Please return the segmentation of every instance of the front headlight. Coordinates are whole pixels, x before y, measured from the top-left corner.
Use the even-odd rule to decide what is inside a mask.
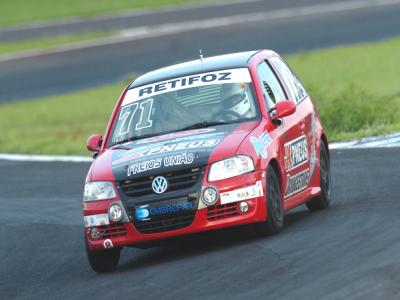
[[[90,182],[85,184],[83,200],[85,201],[102,200],[111,199],[116,197],[116,195],[112,182],[108,182],[96,181],[94,182]]]
[[[211,165],[208,177],[208,181],[210,182],[224,179],[237,176],[246,173],[253,171],[254,169],[252,158],[244,155],[239,155],[234,157],[233,157],[217,162],[216,162]]]

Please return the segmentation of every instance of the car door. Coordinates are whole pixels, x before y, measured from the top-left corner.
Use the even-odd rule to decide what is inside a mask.
[[[300,125],[297,113],[284,117],[281,121],[281,123],[276,125],[269,133],[279,144],[279,152],[278,156],[280,160],[279,162],[284,174],[282,178],[282,191],[285,200],[304,189],[303,187],[299,188],[295,188],[293,183],[297,180],[305,180],[305,173],[307,169],[307,145],[305,137],[301,131],[302,127]],[[257,66],[257,71],[261,86],[264,93],[264,99],[269,112],[273,114],[276,102],[284,101],[292,97],[282,84],[271,66],[267,61],[264,61]]]
[[[284,61],[278,56],[271,56],[270,61],[282,82],[289,100],[293,101],[296,105],[296,112],[289,117],[285,118],[284,122],[289,122],[293,128],[287,136],[282,141],[282,148],[284,155],[284,167],[286,175],[286,184],[284,194],[285,201],[306,191],[310,180],[310,155],[312,151],[313,140],[312,137],[311,122],[313,107],[303,86]]]

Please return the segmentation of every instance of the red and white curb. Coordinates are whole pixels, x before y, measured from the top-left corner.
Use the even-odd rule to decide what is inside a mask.
[[[400,133],[397,133],[388,135],[376,137],[369,137],[351,141],[347,142],[333,143],[329,144],[329,149],[356,149],[379,148],[400,147]]]

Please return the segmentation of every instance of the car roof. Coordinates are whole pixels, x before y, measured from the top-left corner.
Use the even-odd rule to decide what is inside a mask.
[[[217,56],[207,57],[173,65],[151,71],[137,78],[128,88],[132,88],[152,83],[166,80],[178,77],[207,72],[224,69],[229,69],[247,67],[251,57],[261,51],[259,50],[255,51],[251,51],[226,54]]]

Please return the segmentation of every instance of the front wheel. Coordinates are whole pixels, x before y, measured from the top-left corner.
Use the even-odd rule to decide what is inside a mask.
[[[267,211],[267,218],[264,222],[256,224],[256,229],[260,234],[265,235],[272,235],[280,232],[283,227],[284,222],[284,218],[282,200],[282,195],[280,187],[280,183],[277,174],[272,166],[268,166],[267,171],[267,191],[266,195]]]
[[[114,270],[118,264],[120,256],[121,248],[92,251],[89,249],[86,237],[85,236],[86,251],[90,266],[95,272],[99,273],[108,272]]]
[[[307,208],[311,211],[313,211],[327,208],[330,204],[331,200],[331,181],[330,162],[327,149],[324,143],[321,140],[320,153],[320,180],[321,194],[306,203]]]

